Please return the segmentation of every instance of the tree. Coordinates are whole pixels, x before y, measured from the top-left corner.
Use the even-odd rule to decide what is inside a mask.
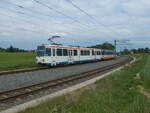
[[[124,54],[131,54],[131,52],[127,49],[123,49],[125,50],[121,53]]]
[[[90,48],[94,48],[103,49],[114,50],[115,48],[115,46],[110,43],[106,42],[105,43],[93,46],[89,47]]]
[[[145,48],[145,53],[149,53],[149,48]]]
[[[14,52],[14,50],[13,46],[10,46],[9,51],[10,52]]]
[[[5,52],[6,50],[5,49],[0,47],[0,52]]]
[[[9,48],[8,47],[6,51],[9,52],[25,52],[23,49],[15,48],[11,45]]]
[[[7,49],[6,51],[9,52],[14,52],[14,49],[12,45],[8,48]]]
[[[102,49],[114,50],[115,48],[115,46],[107,42],[106,42],[102,44]]]
[[[138,51],[138,53],[145,53],[145,52],[144,48],[139,48]]]
[[[138,50],[134,49],[133,49],[130,51],[134,53],[132,54],[137,54],[138,52]]]
[[[135,54],[140,53],[138,54],[143,53],[149,53],[149,48],[140,48],[136,49],[132,49],[131,52],[133,52]]]

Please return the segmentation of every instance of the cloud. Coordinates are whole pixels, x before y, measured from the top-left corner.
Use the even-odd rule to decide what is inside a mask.
[[[1,0],[0,3],[0,38],[7,39],[3,45],[5,47],[11,45],[9,44],[14,44],[25,49],[27,44],[31,44],[27,48],[35,48],[39,44],[46,43],[49,36],[55,35],[59,35],[63,38],[57,40],[58,42],[67,43],[70,45],[76,44],[81,44],[81,46],[93,45],[96,44],[108,41],[108,42],[112,42],[116,39],[120,40],[125,39],[129,39],[136,43],[134,43],[133,47],[136,47],[143,45],[144,48],[145,46],[141,41],[141,45],[139,45],[140,41],[137,44],[136,40],[145,40],[149,40],[150,34],[149,30],[150,20],[150,0],[121,0],[123,1],[115,0],[81,0],[72,0],[72,2],[85,11],[90,15],[92,15],[92,18],[88,16],[84,13],[79,10],[69,3],[68,0],[48,0],[50,1],[45,0],[39,1],[49,6],[48,8],[37,3],[33,0]],[[149,42],[145,42],[147,46]]]
[[[124,11],[130,15],[135,16],[141,16],[148,17],[146,16],[150,17],[150,14],[148,14],[148,11],[150,11],[150,6],[149,8],[150,4],[150,1],[148,0],[140,0],[136,1],[138,0],[134,0],[130,1],[132,0],[128,0],[126,1],[122,4]]]

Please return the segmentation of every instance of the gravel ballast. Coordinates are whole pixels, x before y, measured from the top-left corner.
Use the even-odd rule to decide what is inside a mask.
[[[28,72],[15,74],[10,74],[2,76],[0,76],[0,92],[9,90],[18,88],[23,87],[30,85],[36,84],[42,82],[48,81],[49,80],[53,80],[58,78],[75,74],[87,71],[88,70],[96,69],[102,67],[110,65],[117,63],[118,63],[127,59],[129,58],[127,57],[119,57],[113,60],[104,61],[93,63],[88,63],[80,65],[75,65],[71,66],[54,68],[42,70],[32,72]]]

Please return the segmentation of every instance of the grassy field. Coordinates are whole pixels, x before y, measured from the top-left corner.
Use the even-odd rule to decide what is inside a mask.
[[[27,68],[34,67],[36,66],[35,61],[36,63],[35,59],[36,61],[35,56],[36,56],[35,53],[27,53],[21,52],[23,53],[19,52],[21,53],[7,53],[3,52],[5,53],[0,53],[0,71],[10,70],[17,69]]]
[[[150,113],[150,100],[149,96],[150,86],[150,56],[146,55],[139,55],[141,56],[137,56],[137,62],[121,70],[116,72],[105,78],[98,81],[97,82],[94,87],[89,89],[83,90],[79,90],[73,93],[50,100],[48,100],[40,105],[36,107],[30,108],[24,111],[20,112],[21,113]],[[143,88],[143,93],[140,89],[139,86]],[[145,91],[146,93],[148,95],[145,95]]]

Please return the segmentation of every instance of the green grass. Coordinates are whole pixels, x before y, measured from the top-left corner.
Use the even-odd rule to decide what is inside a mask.
[[[11,53],[3,52],[5,53],[0,53],[0,71],[10,70],[17,69],[21,69],[33,67],[36,67],[36,58],[35,60],[36,54],[34,53],[26,53],[22,52],[21,54],[21,52],[15,53]]]
[[[150,91],[150,56],[147,60],[146,64],[142,67],[144,67],[140,72],[140,74],[142,78],[142,82],[145,88]]]
[[[96,88],[94,88],[86,90],[79,90],[71,94],[55,98],[55,99],[48,100],[40,105],[36,107],[30,108],[24,111],[20,112],[21,113],[150,113],[150,99],[142,94],[137,87],[139,85],[143,85],[149,88],[150,79],[149,72],[150,60],[150,56],[146,55],[144,55],[138,56],[140,55],[136,56],[138,59],[138,61],[130,66],[126,67],[123,69],[114,73],[107,77],[102,79],[95,84]],[[137,76],[135,75],[140,72],[141,75],[142,73],[142,78],[140,79],[135,79],[133,78]]]

